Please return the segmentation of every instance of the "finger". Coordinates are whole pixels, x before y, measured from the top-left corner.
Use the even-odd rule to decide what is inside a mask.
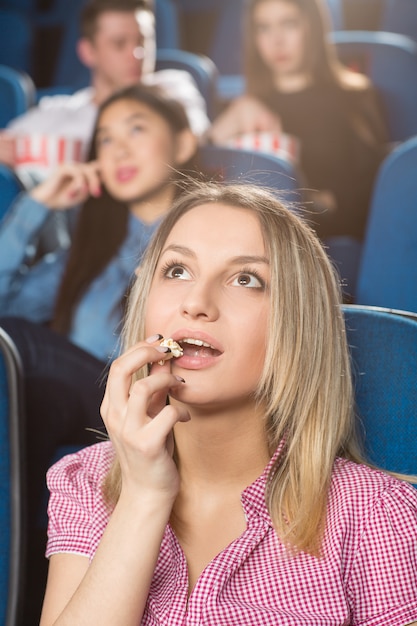
[[[84,173],[90,194],[95,197],[99,197],[101,194],[101,179],[99,173],[99,165],[97,161],[92,161],[85,165]]]
[[[66,192],[70,198],[74,200],[88,193],[88,185],[87,180],[84,174],[81,170],[76,167],[68,169],[65,173],[65,178],[62,179],[62,183],[67,185]]]
[[[148,454],[158,454],[163,446],[165,446],[167,439],[171,434],[174,427],[177,423],[189,421],[190,417],[187,411],[183,409],[169,405],[165,405],[154,419],[146,423],[146,428],[141,430],[141,443],[146,446]],[[136,435],[139,425],[136,418],[138,408],[133,401],[129,408],[129,416],[124,425],[122,438],[129,442],[136,440]]]
[[[131,387],[127,398],[118,397],[114,389],[109,393],[103,402],[103,410],[102,414],[103,420],[109,432],[115,434],[120,433],[127,429],[132,431],[145,425],[166,406],[166,399],[169,389],[184,382],[169,373],[162,373],[157,376],[151,376],[135,382]],[[153,408],[151,413],[149,408],[152,403]],[[159,397],[159,402],[155,399]]]
[[[145,413],[148,419],[153,419],[167,404],[167,399],[169,390],[182,385],[185,383],[184,379],[174,375],[169,372],[162,372],[157,375],[153,375],[136,382],[132,387],[129,402],[139,407],[141,411]]]
[[[105,396],[107,396],[106,402],[111,402],[116,409],[122,410],[129,396],[132,384],[132,376],[140,369],[144,366],[155,361],[172,357],[172,353],[164,352],[165,348],[158,346],[152,346],[142,342],[118,358],[111,364],[106,388]]]

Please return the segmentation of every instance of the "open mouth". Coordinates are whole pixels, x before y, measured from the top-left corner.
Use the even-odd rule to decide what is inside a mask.
[[[118,182],[129,182],[135,176],[137,172],[137,168],[135,167],[131,167],[125,166],[127,167],[122,167],[117,170],[116,175]]]
[[[222,354],[220,351],[210,344],[201,340],[192,338],[185,338],[178,341],[183,351],[183,356],[204,358],[211,357],[216,357]]]

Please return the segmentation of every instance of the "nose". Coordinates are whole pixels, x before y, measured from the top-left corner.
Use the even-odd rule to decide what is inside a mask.
[[[114,154],[116,159],[121,159],[129,155],[129,143],[122,138],[120,138],[115,142],[114,149]]]
[[[219,295],[216,289],[205,283],[199,282],[189,286],[186,293],[183,298],[181,305],[181,315],[187,319],[199,319],[205,321],[215,321],[219,315]]]
[[[271,38],[272,42],[276,45],[281,45],[285,40],[285,33],[283,28],[279,26],[275,26],[275,27],[271,32]]]

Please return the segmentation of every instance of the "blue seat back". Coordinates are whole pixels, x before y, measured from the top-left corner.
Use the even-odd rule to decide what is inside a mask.
[[[359,417],[359,429],[364,438],[366,452],[370,461],[387,470],[417,475],[417,316],[413,317],[383,309],[344,305],[348,341],[351,353],[355,383],[356,400]]]
[[[17,10],[21,11],[28,15],[32,16],[36,13],[37,9],[38,0],[2,0],[2,8]]]
[[[35,103],[35,87],[31,78],[24,72],[5,65],[0,65],[0,128],[4,128],[11,120],[27,111],[30,106]]]
[[[367,304],[407,310],[417,312],[417,135],[395,149],[385,160],[380,169],[375,185],[363,247],[355,300],[356,304]]]
[[[10,337],[0,328],[0,623],[6,626],[16,626],[22,606],[22,587],[24,550],[22,480],[23,441],[22,432],[23,428],[21,399],[22,395],[21,386],[22,375],[18,356]]]
[[[417,133],[417,42],[404,35],[394,33],[363,31],[337,31],[330,34],[331,41],[335,44],[338,55],[343,62],[358,69],[368,75],[380,95],[385,112],[391,141],[402,141]]]
[[[31,22],[25,12],[17,10],[13,8],[2,8],[0,11],[0,64],[6,65],[30,74],[33,69],[32,65],[33,51],[33,34]]]
[[[155,14],[156,40],[157,48],[174,49],[181,49],[179,15],[177,3],[173,0],[155,0]]]
[[[354,237],[341,235],[327,238],[323,241],[327,253],[337,270],[339,276],[342,289],[346,301],[351,302],[355,299],[357,283],[362,251],[362,243]]]
[[[156,66],[156,70],[173,69],[186,71],[191,75],[206,103],[207,111],[209,118],[213,120],[216,104],[216,97],[217,69],[212,60],[208,57],[177,49],[157,49]]]
[[[299,192],[300,184],[297,172],[291,163],[279,157],[255,151],[211,145],[202,147],[200,151],[202,166],[205,172],[217,179],[223,180],[227,182],[243,182],[256,184],[277,192],[280,197],[285,201],[297,203],[300,199]]]
[[[330,19],[330,27],[334,30],[343,30],[345,26],[344,14],[343,7],[343,0],[326,0],[325,4],[327,5],[329,13]]]
[[[417,40],[417,3],[413,0],[385,0],[380,25],[380,30],[381,30],[404,34]]]

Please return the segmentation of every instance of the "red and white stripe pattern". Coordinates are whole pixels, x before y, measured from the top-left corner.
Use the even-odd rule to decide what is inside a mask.
[[[67,162],[77,162],[84,161],[86,156],[86,143],[79,138],[73,139],[66,137],[60,137],[52,135],[32,134],[34,135],[17,135],[15,138],[15,165],[17,172],[21,169],[25,170],[29,169],[41,172],[48,171],[62,163]]]
[[[299,141],[294,136],[283,133],[278,134],[269,132],[254,132],[240,135],[227,142],[229,146],[243,149],[259,151],[274,155],[288,161],[292,164],[297,164],[299,160]]]

